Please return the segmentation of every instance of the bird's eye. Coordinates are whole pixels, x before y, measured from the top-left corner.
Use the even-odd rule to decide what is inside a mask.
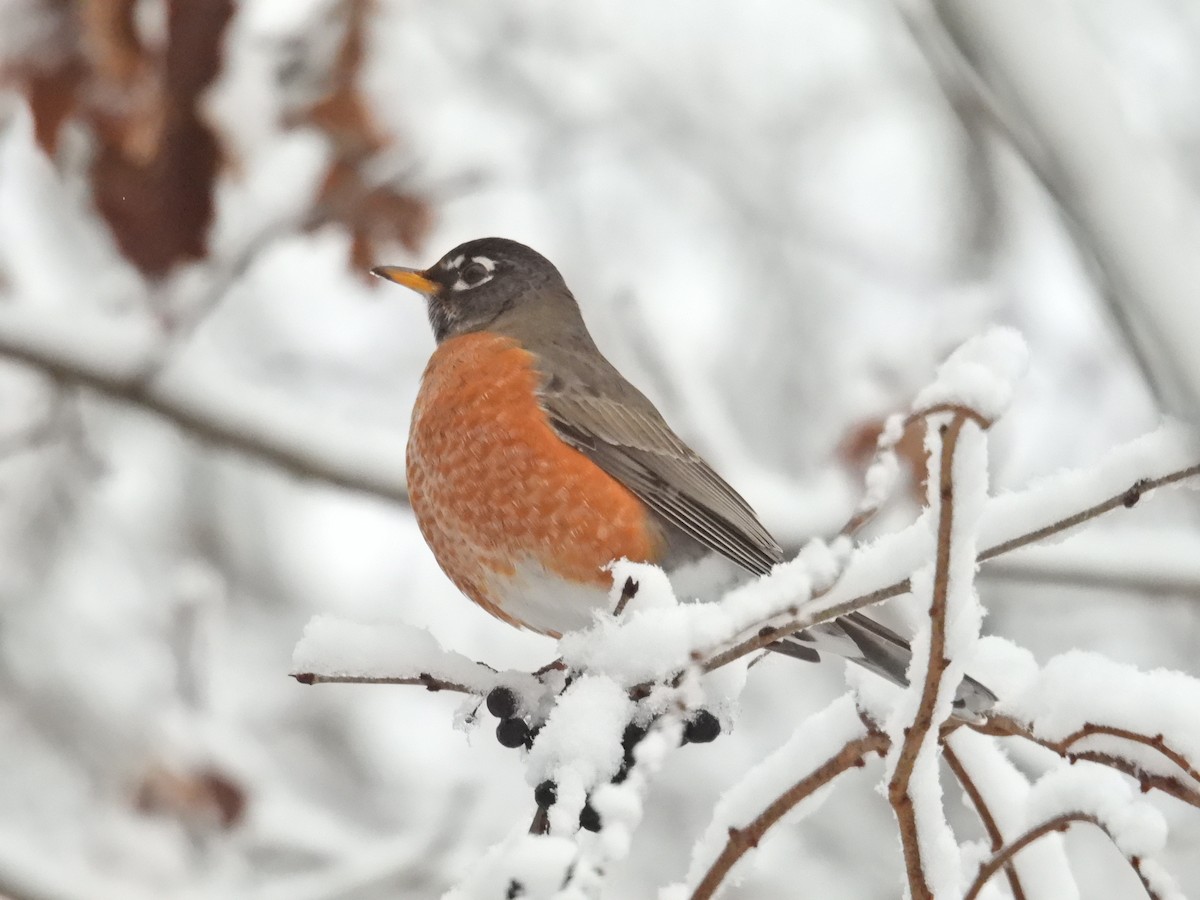
[[[471,262],[461,271],[460,276],[461,280],[469,287],[475,286],[487,279],[490,274],[489,269],[479,262]]]

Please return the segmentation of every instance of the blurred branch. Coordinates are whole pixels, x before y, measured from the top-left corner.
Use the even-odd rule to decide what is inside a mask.
[[[1200,598],[1200,535],[1162,528],[1150,530],[1093,531],[1057,545],[1026,548],[1013,556],[993,561],[983,572],[984,577],[1038,584],[1124,592],[1132,594]]]
[[[378,434],[355,430],[292,404],[289,398],[226,378],[221,371],[191,367],[158,371],[158,343],[102,322],[58,321],[11,308],[0,309],[0,356],[21,361],[62,382],[87,387],[120,402],[128,403],[171,421],[199,440],[257,458],[292,474],[404,504],[409,500],[403,477],[403,447],[400,439],[385,439]],[[158,373],[147,380],[147,371]]]
[[[1073,9],[1064,3],[957,4],[939,0],[933,5],[950,35],[981,75],[971,83],[990,87],[1021,115],[1037,142],[1036,149],[1020,130],[1005,131],[1063,213],[1065,224],[1108,287],[1100,292],[1165,404],[1194,423],[1200,422],[1200,357],[1194,352],[1193,337],[1200,332],[1200,304],[1195,303],[1195,286],[1200,283],[1200,260],[1193,251],[1200,227],[1193,213],[1183,210],[1178,200],[1189,193],[1130,131],[1104,64]]]
[[[1080,812],[1067,812],[1031,828],[1014,841],[997,852],[983,864],[965,895],[963,900],[976,900],[987,882],[1001,867],[1009,863],[1016,854],[1035,841],[1048,834],[1065,831],[1072,823],[1085,822],[1094,825],[1106,834],[1120,850],[1109,828],[1096,816]],[[1155,890],[1143,871],[1141,858],[1123,853],[1141,882],[1151,900],[1160,900],[1160,896]]]

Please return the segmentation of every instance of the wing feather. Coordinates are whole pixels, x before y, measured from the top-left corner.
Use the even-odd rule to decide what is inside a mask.
[[[746,501],[674,433],[650,403],[637,392],[631,403],[627,395],[618,400],[591,385],[587,389],[551,381],[553,388],[542,392],[542,402],[553,427],[566,442],[578,449],[609,474],[621,481],[662,519],[703,546],[727,557],[752,573],[763,574],[782,559],[782,551]]]

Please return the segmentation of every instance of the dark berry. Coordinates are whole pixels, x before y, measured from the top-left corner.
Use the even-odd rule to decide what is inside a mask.
[[[645,736],[647,732],[647,728],[631,723],[625,727],[622,739],[623,755],[623,768],[627,769],[634,764],[634,748]]]
[[[517,699],[512,690],[506,687],[496,687],[488,693],[486,702],[489,712],[501,719],[510,719],[515,716],[517,709]]]
[[[540,808],[548,808],[556,802],[557,796],[555,783],[551,780],[542,781],[535,789],[534,794],[535,801]]]
[[[601,823],[599,815],[589,802],[585,803],[580,813],[579,820],[580,827],[585,830],[592,832],[598,832],[601,827]]]
[[[513,748],[525,746],[529,735],[529,729],[524,720],[517,718],[505,718],[500,721],[496,729],[496,737],[500,744],[506,747]]]
[[[525,895],[525,891],[523,885],[513,878],[510,882],[505,896],[507,900],[517,900]]]
[[[708,743],[716,739],[721,734],[720,722],[712,713],[706,710],[700,710],[684,726],[683,738],[685,743]]]
[[[633,723],[629,723],[624,730],[622,741],[622,746],[627,753],[632,751],[633,747],[643,739],[647,732],[646,728]]]

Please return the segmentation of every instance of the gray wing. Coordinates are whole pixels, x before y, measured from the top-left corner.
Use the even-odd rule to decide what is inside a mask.
[[[541,392],[542,402],[552,425],[565,442],[578,449],[642,500],[658,517],[704,547],[725,556],[752,573],[764,574],[783,558],[782,550],[744,499],[673,432],[650,402],[609,366],[605,371],[593,371],[586,386],[551,376]]]

